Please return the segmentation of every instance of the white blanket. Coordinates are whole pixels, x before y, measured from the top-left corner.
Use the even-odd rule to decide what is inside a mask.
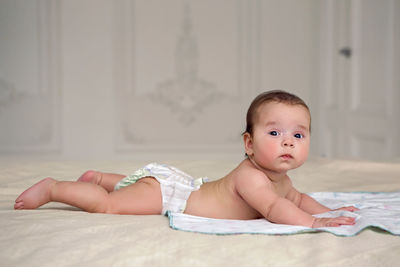
[[[144,216],[126,215],[96,214],[87,213],[60,203],[51,203],[35,210],[13,210],[13,203],[21,192],[42,178],[50,176],[61,180],[74,181],[85,171],[89,169],[126,174],[130,173],[150,162],[146,161],[48,161],[36,159],[17,160],[7,159],[0,159],[0,266],[36,267],[73,266],[170,266],[178,267],[195,266],[215,267],[220,266],[294,266],[298,267],[321,266],[327,267],[344,266],[398,266],[400,259],[400,236],[384,233],[376,228],[369,228],[350,238],[342,238],[330,233],[279,235],[251,235],[247,234],[229,235],[211,235],[172,230],[169,226],[167,217],[159,215]],[[400,161],[391,163],[319,159],[309,159],[302,167],[288,173],[295,187],[302,192],[332,191],[337,192],[373,191],[385,192],[400,191]],[[161,161],[176,167],[195,177],[209,176],[211,180],[221,178],[238,165],[237,161],[202,161],[187,160],[183,161]],[[371,211],[376,202],[369,201],[370,208],[358,206],[365,211]],[[348,200],[349,205],[356,202]],[[343,204],[335,200],[336,205]]]
[[[400,190],[399,192],[385,193],[360,192],[350,193],[323,192],[311,193],[311,196],[321,203],[333,209],[345,206],[355,206],[360,210],[355,212],[341,211],[334,211],[316,215],[314,217],[330,217],[347,216],[356,217],[356,224],[351,226],[346,225],[337,227],[312,228],[271,223],[264,219],[250,220],[227,220],[215,219],[193,216],[185,214],[169,213],[170,225],[173,229],[194,232],[223,235],[230,234],[268,234],[272,235],[277,234],[294,234],[308,232],[329,232],[338,236],[354,236],[366,228],[371,227],[379,228],[388,232],[394,235],[400,235]]]

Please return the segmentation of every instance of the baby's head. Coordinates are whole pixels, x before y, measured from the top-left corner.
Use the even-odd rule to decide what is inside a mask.
[[[246,129],[242,134],[249,133],[251,136],[253,133],[254,125],[258,118],[258,109],[264,104],[271,102],[281,103],[289,105],[299,105],[304,107],[308,112],[310,116],[310,123],[309,128],[311,132],[311,115],[308,107],[304,101],[296,95],[280,90],[273,90],[271,91],[267,91],[260,94],[253,100],[247,112],[246,121]]]
[[[309,108],[302,99],[292,94],[282,91],[276,90],[262,93],[255,98],[248,109],[246,130],[243,134],[246,156],[254,163],[266,169],[281,171],[286,171],[290,169],[296,168],[304,163],[308,155],[309,150],[311,119]]]

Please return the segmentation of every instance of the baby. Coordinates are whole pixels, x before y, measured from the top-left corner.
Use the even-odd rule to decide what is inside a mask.
[[[164,214],[168,211],[213,218],[246,220],[264,218],[273,223],[296,225],[311,227],[334,227],[342,225],[351,225],[355,223],[355,219],[351,217],[317,218],[311,215],[331,211],[309,196],[298,191],[294,188],[287,172],[300,166],[306,161],[309,152],[311,119],[309,108],[298,96],[282,91],[269,91],[261,94],[254,99],[247,112],[247,125],[243,137],[246,158],[234,169],[224,177],[215,181],[208,182],[201,178],[195,179],[174,167],[153,163],[147,165],[128,176],[87,170],[76,182],[60,181],[50,178],[45,178],[22,193],[15,201],[14,209],[35,209],[51,201],[65,203],[93,213],[128,214],[142,215],[149,214]],[[339,210],[356,211],[356,207],[344,207]]]

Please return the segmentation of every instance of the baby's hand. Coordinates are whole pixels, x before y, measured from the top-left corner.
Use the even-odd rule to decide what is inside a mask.
[[[353,206],[349,206],[347,207],[342,207],[337,209],[333,209],[333,211],[336,211],[340,210],[353,212],[356,211],[360,210]]]
[[[355,219],[354,217],[350,217],[340,216],[342,217],[330,218],[315,218],[315,219],[312,225],[312,228],[329,227],[337,227],[343,225],[354,225],[355,223]]]

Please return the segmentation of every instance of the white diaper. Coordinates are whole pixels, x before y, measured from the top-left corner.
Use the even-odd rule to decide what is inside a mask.
[[[176,168],[163,164],[151,163],[127,176],[118,182],[115,186],[114,191],[116,191],[122,188],[135,183],[140,179],[147,177],[154,177],[160,184],[163,205],[162,214],[165,215],[169,211],[177,213],[183,213],[186,207],[186,203],[191,193],[192,192],[198,190],[203,183],[207,181],[207,178],[200,178],[196,179]]]

